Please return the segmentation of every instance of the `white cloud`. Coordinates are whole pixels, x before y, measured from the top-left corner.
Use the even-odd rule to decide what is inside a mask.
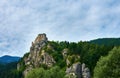
[[[120,22],[119,20],[120,18],[119,14],[120,14],[119,6],[120,2],[119,0],[89,0],[91,1],[85,0],[11,0],[1,0],[0,3],[0,50],[0,54],[1,56],[7,54],[14,55],[18,55],[22,56],[25,52],[29,51],[29,46],[30,48],[31,43],[39,33],[43,33],[43,32],[47,33],[48,39],[51,40],[64,40],[73,41],[88,40],[97,38],[102,37],[118,37],[120,36],[119,32],[120,28],[119,26]]]

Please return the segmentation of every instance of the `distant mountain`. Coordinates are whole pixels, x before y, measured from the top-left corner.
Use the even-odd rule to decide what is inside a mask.
[[[8,63],[15,62],[19,61],[20,57],[14,56],[5,55],[5,56],[0,57],[0,63],[4,63],[4,64]]]
[[[100,38],[98,39],[97,39],[89,41],[91,43],[102,45],[107,45],[110,46],[108,45],[113,46],[120,46],[120,38]]]

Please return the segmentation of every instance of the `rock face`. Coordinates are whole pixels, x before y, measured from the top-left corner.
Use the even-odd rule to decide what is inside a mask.
[[[62,54],[64,58],[66,61],[67,68],[66,69],[66,74],[68,75],[65,75],[69,78],[90,78],[90,71],[88,67],[85,67],[87,66],[83,63],[82,65],[79,61],[80,61],[80,55],[68,55],[68,49],[63,49]]]
[[[70,78],[77,78],[75,77],[80,78],[82,77],[82,73],[81,64],[80,63],[76,63],[74,64],[70,67],[66,69],[67,76]]]
[[[27,58],[26,56],[24,59],[25,67],[26,67],[23,73],[25,77],[29,71],[34,68],[41,67],[39,66],[46,65],[47,67],[51,67],[55,62],[55,61],[52,56],[51,56],[46,52],[43,50],[41,49],[47,44],[48,40],[46,36],[46,34],[42,33],[44,34],[39,34],[35,40],[36,41],[32,42],[32,46],[30,48],[30,53]],[[18,63],[18,70],[20,66]]]
[[[35,66],[33,67],[40,67],[38,66],[42,63],[40,62],[41,60],[40,56],[41,52],[41,49],[46,45],[48,40],[47,39],[46,34],[39,34],[35,40],[36,41],[32,42],[32,45],[30,49],[30,53],[28,57],[25,61],[25,65],[26,63],[27,65],[31,63],[33,63],[31,64]]]
[[[62,54],[64,58],[65,60],[66,58],[68,53],[68,49],[66,48],[64,49],[63,50]]]
[[[82,67],[82,74],[83,78],[90,78],[90,71],[88,67],[87,68],[83,62]]]
[[[68,55],[66,59],[66,65],[69,67],[70,66],[74,63],[79,62],[80,58],[80,56],[78,55]]]
[[[79,62],[77,63],[75,63],[70,67],[66,69],[66,73],[67,75],[66,76],[70,78],[90,78],[90,72],[88,68],[87,68],[83,62],[82,66]]]

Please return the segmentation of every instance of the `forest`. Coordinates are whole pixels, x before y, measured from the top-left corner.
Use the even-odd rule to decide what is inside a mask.
[[[34,69],[28,73],[28,75],[24,78],[34,78],[32,77],[41,78],[68,78],[66,77],[65,76],[65,68],[67,67],[66,62],[63,58],[62,53],[61,53],[63,49],[67,48],[69,52],[68,53],[69,56],[76,55],[80,55],[80,59],[76,60],[79,61],[81,63],[85,63],[90,70],[91,74],[91,78],[120,78],[120,59],[120,42],[118,40],[120,40],[120,39],[117,39],[117,41],[115,39],[111,38],[112,39],[107,39],[107,42],[106,39],[100,39],[91,41],[87,41],[81,42],[83,41],[78,42],[74,42],[62,41],[61,42],[57,41],[51,41],[47,42],[54,48],[54,51],[51,50],[44,47],[44,51],[45,50],[52,56],[53,56],[56,62],[56,64],[51,68],[46,67],[48,66],[42,65],[40,68]],[[22,59],[18,62],[20,63],[24,66],[19,70],[17,70],[17,64],[19,63],[15,62],[7,64],[0,64],[0,78],[23,78],[23,73],[22,73],[25,67],[24,65],[23,58],[24,58],[30,53],[26,53]],[[71,64],[75,62],[76,61],[74,57],[69,59],[72,61],[71,62]]]

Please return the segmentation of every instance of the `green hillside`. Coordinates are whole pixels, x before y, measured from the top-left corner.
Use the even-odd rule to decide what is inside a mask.
[[[119,46],[120,44],[120,38],[101,38],[97,39],[89,41],[91,43],[102,45],[107,45],[110,46],[108,45],[113,46]]]

